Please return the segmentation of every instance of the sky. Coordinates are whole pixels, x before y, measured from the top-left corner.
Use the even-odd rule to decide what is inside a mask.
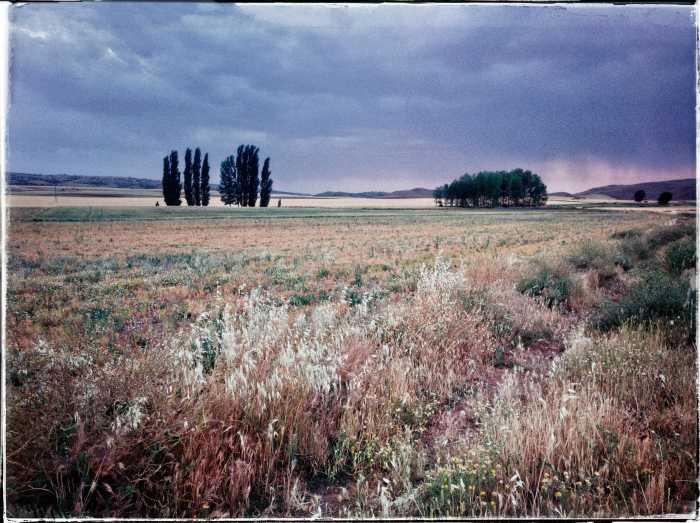
[[[11,50],[8,171],[161,178],[163,157],[175,148],[183,158],[186,147],[199,147],[208,152],[215,182],[221,161],[243,143],[257,144],[262,158],[270,156],[275,189],[300,192],[390,190],[437,186],[469,172],[523,168],[537,172],[552,191],[578,191],[605,184],[695,177],[695,23],[693,6],[649,6],[385,5],[274,5],[194,3],[43,3],[11,6]]]

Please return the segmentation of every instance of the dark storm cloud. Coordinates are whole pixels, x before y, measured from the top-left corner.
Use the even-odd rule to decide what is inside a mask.
[[[691,8],[609,7],[426,6],[378,5],[343,7],[107,3],[91,4],[28,5],[12,8],[12,56],[9,160],[11,170],[158,177],[162,157],[172,148],[201,145],[217,163],[240,143],[253,142],[272,157],[277,187],[307,191],[405,188],[416,185],[433,186],[464,172],[520,166],[535,169],[553,189],[581,189],[599,183],[694,176],[694,32]]]

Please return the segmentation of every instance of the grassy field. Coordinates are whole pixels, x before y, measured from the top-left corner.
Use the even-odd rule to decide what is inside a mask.
[[[695,217],[594,209],[489,210],[97,208],[11,209],[8,245],[7,390],[7,483],[10,516],[321,516],[360,517],[531,516],[617,517],[693,512],[697,494],[696,473]]]
[[[165,209],[161,189],[136,189],[95,187],[11,186],[7,201],[9,206],[15,209],[34,208],[35,214],[38,209],[54,209],[59,215],[65,212],[64,208],[73,208],[73,212],[81,213],[80,208],[89,208],[95,213],[106,212],[106,216],[120,215],[132,219],[140,219],[171,218]],[[295,196],[273,193],[270,212],[276,207],[278,198],[282,200],[282,209],[323,209],[327,212],[336,212],[341,209],[347,210],[366,209],[435,209],[435,201],[431,198],[375,198]],[[583,198],[553,196],[549,199],[548,208],[557,208],[567,206],[582,208],[596,207],[676,214],[688,212],[694,213],[694,202],[675,202],[669,207],[660,207],[654,204],[640,205],[628,200],[616,200],[604,195],[593,195]],[[217,191],[212,191],[209,209],[192,209],[188,212],[207,215],[211,211],[217,216],[226,212]],[[170,209],[169,212],[185,212],[178,209]],[[160,208],[155,208],[155,201],[160,202]],[[52,212],[47,212],[46,216],[51,216]],[[248,216],[244,213],[239,216]]]
[[[96,187],[60,187],[56,188],[47,186],[11,186],[7,200],[10,207],[17,208],[34,207],[39,208],[84,207],[106,208],[119,207],[141,207],[146,208],[155,207],[155,202],[159,201],[160,207],[164,206],[162,191],[158,189],[139,189]],[[366,207],[364,208],[410,208],[415,209],[434,208],[435,204],[432,198],[360,198],[338,197],[319,197],[279,194],[273,193],[270,206],[276,207],[278,199],[282,199],[282,208],[298,208],[309,207],[329,209]],[[225,207],[217,191],[212,191],[210,203],[210,207]]]

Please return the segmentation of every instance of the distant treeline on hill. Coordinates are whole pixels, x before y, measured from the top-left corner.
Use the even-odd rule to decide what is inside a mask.
[[[406,190],[399,190],[390,192],[378,191],[357,192],[331,191],[327,191],[313,195],[319,197],[340,197],[363,198],[387,198],[392,199],[415,198],[428,198],[432,197],[433,191],[429,189],[418,187]]]
[[[575,194],[575,196],[584,197],[590,195],[603,194],[615,199],[632,200],[636,192],[643,191],[647,200],[657,200],[663,192],[671,192],[675,201],[692,201],[696,200],[696,178],[681,179],[645,182],[640,182],[633,184],[619,184],[596,187]]]
[[[82,187],[104,187],[119,188],[142,189],[161,189],[161,182],[157,180],[127,177],[95,176],[60,174],[37,174],[14,172],[7,172],[8,185],[17,186],[59,186]]]
[[[545,204],[547,200],[547,188],[538,175],[528,170],[516,169],[508,172],[504,171],[493,172],[485,170],[474,175],[467,173],[451,182],[435,189],[433,195],[437,205],[444,206],[473,207],[537,207]]]

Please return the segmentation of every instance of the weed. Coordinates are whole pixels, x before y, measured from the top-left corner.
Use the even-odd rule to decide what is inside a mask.
[[[695,267],[697,263],[696,248],[695,239],[691,240],[678,240],[670,244],[666,250],[665,259],[665,264],[668,271],[675,275],[679,275],[685,270],[690,269]]]
[[[565,303],[569,295],[572,283],[569,276],[562,271],[546,265],[543,265],[533,276],[529,276],[522,279],[517,284],[516,289],[521,293],[531,296],[541,297],[549,307],[554,307]]]
[[[687,281],[677,279],[660,272],[647,273],[638,283],[631,287],[630,292],[623,297],[619,302],[605,301],[594,315],[592,319],[592,325],[600,330],[607,331],[629,321],[633,324],[653,323],[659,321],[664,322],[676,329],[686,332],[694,330],[694,311],[696,304],[695,291],[692,291]]]

